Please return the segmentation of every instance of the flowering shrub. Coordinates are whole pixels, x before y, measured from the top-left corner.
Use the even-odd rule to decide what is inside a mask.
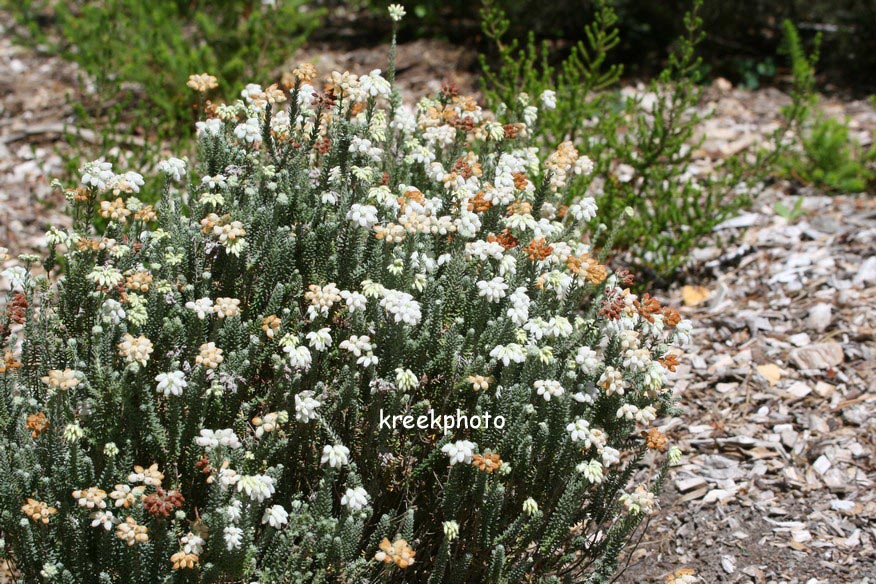
[[[64,276],[52,282],[36,273],[33,256],[3,274],[11,284],[0,329],[6,352],[0,376],[0,552],[5,567],[29,581],[492,582],[606,580],[635,527],[656,505],[655,494],[676,452],[653,424],[673,406],[665,379],[679,361],[671,345],[689,335],[690,326],[673,310],[629,292],[630,274],[609,273],[589,244],[587,226],[597,210],[589,197],[563,205],[571,181],[593,169],[589,159],[565,142],[540,163],[526,123],[505,124],[450,88],[409,108],[394,92],[390,73],[334,73],[321,85],[312,66],[297,67],[287,87],[249,85],[238,102],[213,106],[198,127],[202,159],[197,167],[173,157],[159,165],[166,178],[162,199],[154,208],[137,200],[143,178],[99,161],[84,166],[81,185],[67,191],[75,228],[50,230],[47,271],[63,258]],[[94,215],[107,219],[106,230],[95,232]]]

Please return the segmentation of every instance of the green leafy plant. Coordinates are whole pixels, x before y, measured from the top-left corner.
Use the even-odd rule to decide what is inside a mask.
[[[188,126],[193,117],[191,96],[180,90],[192,74],[210,73],[218,79],[217,95],[229,98],[243,90],[244,81],[278,66],[295,50],[318,23],[319,11],[304,10],[304,0],[289,0],[271,5],[253,0],[235,0],[219,3],[199,1],[157,0],[146,2],[130,0],[78,0],[71,2],[53,2],[49,0],[24,0],[4,3],[29,30],[32,38],[80,65],[93,79],[101,95],[111,104],[120,103],[158,116],[164,123]]]
[[[686,35],[679,38],[662,73],[642,91],[627,96],[613,89],[621,73],[619,66],[606,66],[608,52],[618,43],[617,18],[609,3],[600,4],[592,24],[585,30],[586,42],[579,43],[560,67],[553,67],[547,43],[538,46],[531,37],[525,46],[504,39],[509,23],[498,6],[488,1],[482,13],[484,33],[497,46],[496,66],[483,56],[483,90],[490,107],[510,110],[518,119],[532,121],[531,96],[558,103],[552,111],[542,109],[533,128],[536,143],[567,139],[581,145],[595,162],[597,172],[574,183],[570,196],[587,192],[595,197],[606,214],[601,219],[615,235],[616,246],[630,251],[629,256],[637,268],[654,275],[658,281],[669,277],[687,262],[688,252],[712,232],[714,227],[747,205],[762,187],[786,146],[786,134],[806,113],[813,85],[813,66],[818,52],[807,57],[791,24],[785,23],[794,80],[791,104],[784,109],[784,122],[771,137],[771,147],[758,150],[749,160],[746,153],[724,160],[710,176],[695,176],[692,172],[692,153],[696,149],[695,130],[703,119],[695,109],[700,100],[702,65],[695,51],[703,39],[701,19],[696,15],[701,3],[695,1],[693,11],[684,17]]]
[[[244,100],[215,106],[199,126],[200,163],[194,167],[178,157],[161,161],[162,198],[154,208],[138,199],[145,177],[99,160],[83,165],[80,184],[66,190],[74,227],[49,230],[49,254],[38,271],[32,255],[2,274],[10,284],[0,322],[4,358],[0,366],[0,565],[26,581],[115,582],[607,582],[640,523],[656,508],[656,495],[678,451],[656,427],[656,419],[675,410],[667,380],[692,326],[653,298],[630,293],[628,272],[610,273],[600,260],[588,225],[598,211],[591,197],[568,198],[573,176],[592,172],[592,163],[566,141],[540,161],[525,124],[492,117],[452,88],[408,108],[394,91],[392,57],[387,75],[334,73],[330,87],[313,86],[316,70],[301,65],[290,88],[248,89]],[[62,257],[64,276],[48,278]]]
[[[795,221],[804,214],[802,207],[804,201],[803,197],[798,197],[790,208],[782,202],[778,202],[774,205],[774,209],[778,215],[790,223]]]
[[[848,123],[819,113],[810,124],[801,124],[801,152],[790,152],[783,160],[783,169],[788,177],[832,192],[857,193],[874,189],[876,185],[876,145],[865,148],[850,137]]]

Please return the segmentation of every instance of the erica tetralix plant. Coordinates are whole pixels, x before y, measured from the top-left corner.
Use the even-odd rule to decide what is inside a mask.
[[[526,146],[532,123],[497,120],[451,87],[409,108],[394,91],[390,75],[333,73],[321,83],[313,66],[301,64],[282,85],[248,86],[236,104],[211,104],[199,125],[201,158],[197,167],[174,157],[160,164],[167,186],[154,208],[136,198],[144,179],[99,161],[84,166],[81,185],[67,191],[74,228],[49,231],[48,274],[62,257],[63,277],[37,276],[32,256],[3,273],[9,284],[1,332],[6,353],[0,376],[0,553],[3,569],[28,582],[577,582],[609,578],[630,535],[656,504],[655,493],[677,453],[654,423],[674,406],[665,380],[678,362],[673,346],[691,331],[677,312],[629,292],[630,275],[610,272],[592,248],[593,199],[561,205],[571,184],[593,170],[591,162],[568,142],[547,153]]]

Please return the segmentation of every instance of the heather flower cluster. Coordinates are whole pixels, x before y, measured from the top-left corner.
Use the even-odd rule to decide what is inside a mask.
[[[534,104],[523,119],[500,119],[448,85],[435,97],[404,105],[383,72],[321,74],[307,63],[267,88],[251,83],[233,104],[210,104],[198,128],[203,158],[197,163],[170,157],[158,167],[167,181],[159,204],[140,201],[143,177],[98,161],[83,166],[81,183],[67,191],[75,228],[50,231],[50,261],[64,256],[65,274],[47,279],[32,268],[18,271],[0,330],[9,365],[0,376],[1,557],[24,579],[39,578],[46,565],[71,581],[161,581],[177,571],[196,581],[432,581],[487,581],[494,573],[513,583],[532,573],[611,574],[617,551],[656,504],[655,494],[676,452],[655,424],[673,406],[668,383],[691,327],[675,311],[630,291],[631,275],[609,270],[590,234],[597,207],[592,199],[567,200],[568,188],[593,170],[592,162],[570,142],[544,153],[526,143],[539,114]],[[458,427],[444,434],[379,425],[378,412],[416,416],[432,411],[504,417],[504,427]],[[199,73],[188,84],[199,91],[216,80]],[[556,96],[545,93],[538,102],[553,108]],[[405,10],[392,6],[395,22]]]

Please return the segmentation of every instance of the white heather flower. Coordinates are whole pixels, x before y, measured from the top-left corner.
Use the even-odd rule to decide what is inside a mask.
[[[598,460],[590,460],[592,461],[579,463],[576,467],[576,470],[584,475],[585,478],[590,482],[594,484],[600,484],[603,480],[604,475],[602,466]]]
[[[260,143],[262,139],[262,129],[259,119],[255,117],[250,117],[243,123],[238,124],[234,129],[234,133],[236,137],[249,143]]]
[[[643,349],[630,349],[625,352],[624,357],[623,366],[631,371],[637,372],[644,371],[648,368],[651,362],[651,356],[649,350],[641,348]]]
[[[109,532],[118,521],[110,510],[101,510],[93,513],[89,516],[92,520],[91,527],[102,527]]]
[[[219,174],[214,176],[206,176],[202,177],[202,185],[206,186],[209,189],[214,190],[218,188],[221,189],[227,187],[227,179],[223,174]]]
[[[516,343],[512,343],[507,345],[498,345],[492,349],[489,356],[500,361],[507,367],[512,362],[519,364],[525,362],[526,354],[522,346]]]
[[[292,367],[306,371],[310,368],[312,361],[311,353],[307,347],[302,345],[285,344],[283,350],[288,356],[289,362]]]
[[[227,550],[229,551],[240,548],[242,544],[243,529],[235,526],[226,526],[223,531],[223,535]]]
[[[405,369],[400,367],[395,369],[396,377],[396,384],[399,389],[403,391],[409,391],[415,389],[419,383],[417,376],[409,369]]]
[[[653,405],[648,405],[643,408],[639,409],[635,418],[637,422],[644,425],[648,425],[656,419],[656,409]]]
[[[187,386],[184,373],[178,370],[167,373],[160,373],[154,378],[158,383],[156,390],[158,393],[162,393],[166,396],[174,395],[179,397]]]
[[[320,352],[324,351],[332,345],[332,339],[330,335],[330,328],[326,327],[313,331],[307,333],[306,337],[308,340],[311,347]]]
[[[265,509],[261,522],[263,524],[268,524],[275,529],[279,529],[288,523],[288,512],[280,505],[274,505]]]
[[[544,109],[551,110],[556,109],[556,92],[552,90],[544,90],[540,96],[540,100],[541,104]]]
[[[589,347],[584,346],[578,349],[575,356],[575,363],[578,365],[580,372],[586,375],[594,373],[600,364],[597,353]]]
[[[529,309],[531,301],[526,293],[526,288],[522,287],[518,287],[509,297],[510,303],[507,314],[514,324],[518,326],[523,326],[529,318]]]
[[[124,357],[129,364],[138,363],[144,367],[147,363],[153,350],[153,345],[151,341],[144,336],[134,337],[127,332],[123,337],[123,341],[118,345],[120,356]]]
[[[233,449],[238,449],[242,447],[238,437],[231,428],[215,430],[205,429],[200,430],[199,435],[195,440],[198,445],[207,449],[214,449],[221,446],[227,447]]]
[[[392,91],[392,87],[389,83],[380,73],[380,69],[375,69],[370,73],[359,78],[359,88],[367,95],[374,97],[388,97]]]
[[[373,345],[371,344],[369,336],[360,336],[352,335],[350,338],[340,343],[339,348],[344,349],[352,353],[354,356],[359,357],[368,352],[373,351]]]
[[[361,284],[363,293],[366,297],[371,298],[377,298],[383,295],[385,290],[384,286],[379,283],[375,282],[371,280],[363,280]]]
[[[66,442],[71,443],[75,443],[84,437],[84,431],[78,423],[71,423],[66,425],[63,434],[63,438]]]
[[[366,490],[360,486],[361,487],[347,488],[345,493],[341,499],[341,504],[349,508],[351,511],[356,512],[360,511],[369,505],[369,496]]]
[[[99,287],[106,288],[113,288],[123,281],[124,277],[120,271],[112,266],[97,266],[88,274],[87,278]],[[3,273],[3,276],[13,281],[14,274],[21,274],[23,278],[25,273],[23,268],[16,266]],[[16,272],[12,275],[6,273],[18,269],[22,272]]]
[[[350,208],[347,215],[347,219],[364,228],[369,229],[378,223],[377,214],[377,208],[371,205],[363,205],[355,202]]]
[[[180,181],[186,174],[186,161],[175,157],[170,158],[159,162],[158,169],[166,174],[170,178],[176,181]]]
[[[421,319],[421,312],[420,305],[410,294],[399,291],[384,289],[382,298],[380,304],[387,312],[393,316],[396,323],[404,323],[413,326],[418,325]]]
[[[406,14],[406,12],[403,6],[399,4],[389,4],[388,11],[391,19],[395,22],[401,21]]]
[[[204,544],[206,543],[203,538],[191,532],[189,532],[179,540],[183,551],[188,554],[200,555],[203,551]]]
[[[583,419],[579,419],[574,422],[567,425],[566,429],[570,434],[571,439],[573,442],[584,441],[590,436],[589,422]]]
[[[228,488],[239,484],[242,477],[233,469],[223,466],[220,470],[218,476],[218,481],[222,490],[226,490]]]
[[[112,164],[101,159],[90,162],[84,165],[80,170],[82,177],[82,184],[88,187],[93,187],[101,191],[107,190],[108,185],[115,176],[112,170]]]
[[[274,494],[275,490],[273,479],[266,475],[244,475],[239,477],[237,484],[237,491],[245,493],[252,501],[260,503]]]
[[[526,516],[530,517],[536,514],[539,510],[537,502],[531,497],[528,497],[524,502],[522,508],[523,512]]]
[[[616,417],[619,419],[623,418],[631,421],[637,418],[639,412],[639,408],[632,404],[624,404],[616,411]]]
[[[626,493],[620,496],[620,500],[631,514],[650,514],[656,506],[656,498],[653,493],[646,489],[644,485],[639,485],[633,493]]]
[[[329,283],[323,287],[313,284],[308,287],[308,291],[304,295],[309,304],[307,313],[310,320],[314,320],[320,315],[327,317],[332,306],[342,298],[340,292],[335,283]]]
[[[442,526],[444,534],[448,542],[451,542],[458,538],[460,529],[458,522],[454,520],[443,522]]]
[[[349,313],[353,314],[358,311],[364,311],[367,307],[367,298],[362,294],[358,292],[345,290],[340,292],[341,297],[345,300]]]
[[[693,327],[692,322],[688,319],[683,319],[675,326],[676,336],[676,341],[683,346],[688,345],[691,341],[691,334]]]
[[[198,318],[201,320],[205,319],[208,315],[213,313],[213,301],[208,297],[204,297],[194,301],[190,301],[185,304],[185,308],[195,312]]]
[[[624,395],[626,383],[621,372],[610,366],[607,366],[598,381],[597,384],[605,390],[606,395],[610,396],[616,393],[620,395]]]
[[[242,512],[242,503],[238,500],[234,498],[230,504],[220,509],[220,512],[223,513],[228,520],[234,523],[238,522],[241,518]]]
[[[595,218],[597,213],[598,208],[595,200],[591,197],[586,197],[571,205],[567,212],[575,219],[579,221],[589,221]]]
[[[503,278],[497,276],[488,281],[482,280],[477,282],[478,295],[487,299],[487,301],[493,303],[498,302],[505,297],[505,293],[509,286],[504,282]]]
[[[457,463],[462,463],[467,464],[471,463],[474,455],[474,451],[477,447],[477,444],[467,440],[461,440],[446,444],[442,447],[442,451],[450,460],[451,467]]]
[[[121,303],[113,299],[106,299],[101,307],[101,311],[102,319],[104,323],[116,325],[126,318],[126,313]]]
[[[328,445],[324,446],[321,458],[321,464],[326,464],[327,462],[331,468],[340,468],[349,463],[349,450],[346,446],[339,444],[334,445]]]
[[[306,423],[317,418],[317,414],[316,409],[323,405],[313,397],[313,391],[306,390],[295,395],[295,404],[296,420]]]
[[[602,462],[604,467],[609,467],[614,464],[617,464],[620,460],[620,452],[613,448],[608,446],[604,446],[601,450]]]
[[[564,389],[558,381],[554,380],[538,380],[533,383],[538,395],[543,397],[545,401],[550,401],[551,397],[558,397],[564,394]]]
[[[574,173],[578,175],[582,175],[586,176],[591,174],[594,169],[594,164],[590,158],[585,155],[578,158],[574,165]]]
[[[27,270],[26,270],[20,266],[14,266],[3,270],[1,276],[9,280],[9,285],[12,290],[23,290],[25,282],[27,282]]]

